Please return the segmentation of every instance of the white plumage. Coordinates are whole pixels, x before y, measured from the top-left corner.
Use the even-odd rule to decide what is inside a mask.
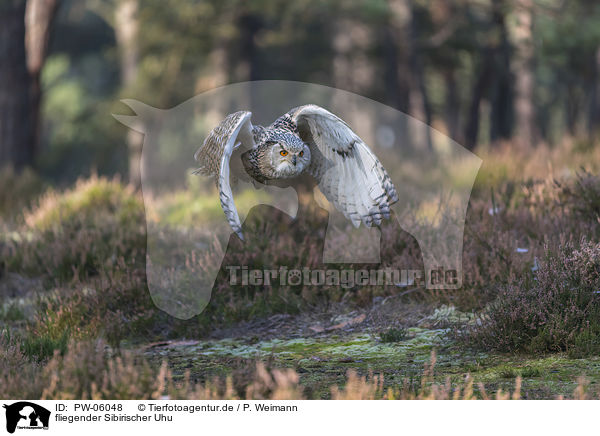
[[[229,179],[231,174],[243,179],[250,179],[266,184],[269,180],[295,177],[306,171],[315,178],[322,194],[357,227],[363,222],[367,226],[380,225],[383,218],[388,219],[390,215],[390,206],[398,200],[396,189],[380,161],[359,136],[340,118],[318,105],[305,105],[293,109],[279,118],[270,127],[252,126],[251,113],[242,111],[230,115],[212,130],[194,157],[201,164],[197,172],[205,175],[216,176],[222,208],[232,229],[243,239],[240,220],[234,202]],[[278,170],[285,167],[285,173]]]

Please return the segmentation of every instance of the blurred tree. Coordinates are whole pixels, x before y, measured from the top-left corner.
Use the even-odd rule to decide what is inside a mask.
[[[516,119],[515,138],[522,146],[529,147],[535,145],[538,139],[535,129],[535,107],[533,99],[535,82],[533,67],[534,48],[533,43],[533,0],[518,0],[515,4],[515,18],[516,22],[513,28],[513,38],[516,53],[513,57],[512,66],[515,77],[515,107]]]
[[[588,140],[593,141],[597,134],[598,127],[600,124],[600,45],[599,45],[592,61],[593,69],[590,98],[588,122],[587,124],[588,130]]]
[[[139,12],[140,6],[138,0],[90,0],[90,8],[103,18],[113,29],[117,46],[121,84],[122,89],[126,92],[132,92],[136,89],[139,76],[139,62],[140,58],[139,47]],[[129,183],[137,189],[141,187],[141,175],[143,135],[133,129],[127,129],[126,138],[128,157],[128,173]]]
[[[33,123],[30,96],[31,81],[27,67],[25,48],[25,14],[26,4],[25,0],[1,0],[0,5],[0,165],[13,165],[17,168],[32,164],[34,156],[34,148]]]
[[[403,0],[405,12],[408,17],[407,33],[405,36],[409,46],[409,60],[411,76],[411,85],[409,94],[410,110],[410,114],[428,125],[432,125],[432,112],[425,80],[424,52],[422,41],[424,38],[422,34],[427,16],[426,11],[418,7],[416,3],[412,2],[407,2]],[[427,130],[427,147],[432,148],[431,138],[429,130]]]
[[[513,106],[512,91],[511,87],[512,83],[512,77],[510,69],[511,53],[511,49],[508,37],[508,32],[506,22],[506,15],[509,10],[509,3],[505,0],[492,0],[492,28],[493,33],[492,37],[494,49],[494,59],[492,73],[492,80],[490,92],[491,111],[490,116],[490,141],[494,143],[499,140],[505,140],[511,137],[512,130],[512,118]]]
[[[431,53],[431,62],[435,70],[439,71],[444,84],[444,102],[442,110],[447,134],[457,141],[462,142],[462,137],[460,127],[461,106],[459,85],[457,76],[460,63],[456,52],[464,47],[460,37],[460,31],[463,26],[464,19],[462,15],[464,11],[463,5],[455,1],[438,1],[431,2],[430,9],[431,20],[434,27],[432,34],[427,42],[427,46]]]
[[[138,36],[139,24],[138,20],[139,6],[138,0],[118,0],[114,12],[114,20],[115,34],[120,57],[120,66],[122,85],[127,89],[131,89],[137,80],[139,67],[139,59]],[[135,187],[139,189],[141,186],[141,162],[142,151],[143,135],[133,129],[129,129],[127,133],[127,140],[129,160],[129,182]]]
[[[506,16],[509,10],[510,3],[504,0],[492,0],[478,13],[471,11],[467,14],[470,19],[468,27],[471,33],[476,29],[483,28],[481,43],[469,46],[473,52],[475,64],[475,80],[472,86],[464,133],[464,145],[471,150],[478,144],[481,124],[481,104],[483,100],[488,100],[490,104],[489,127],[489,138],[492,142],[510,137],[512,129],[512,79],[510,69],[510,59],[512,51],[508,37],[508,31],[506,21]]]
[[[422,27],[424,23],[426,13],[415,3],[405,0],[387,0],[391,17],[390,19],[391,31],[400,43],[397,60],[402,66],[396,68],[399,73],[404,73],[402,78],[407,85],[407,103],[408,109],[407,113],[421,121],[431,125],[432,115],[425,79],[425,71],[423,63],[423,56],[421,52],[423,46]],[[417,129],[410,132],[412,144],[426,144],[427,148],[432,148],[431,136],[429,129]]]
[[[55,16],[58,0],[27,0],[25,20],[26,26],[26,38],[25,42],[26,48],[28,70],[31,80],[31,92],[30,96],[31,102],[31,120],[33,132],[33,148],[34,153],[39,149],[41,122],[40,123],[41,111],[41,100],[42,96],[41,79],[41,74],[42,68],[46,60],[51,27]]]
[[[0,139],[0,159],[22,166],[33,161],[36,140],[35,81],[41,78],[44,89],[44,121],[38,166],[48,176],[70,179],[92,167],[101,173],[126,172],[136,184],[140,137],[112,120],[120,97],[135,98],[161,108],[171,107],[197,94],[232,82],[271,79],[303,81],[344,88],[390,105],[440,129],[469,148],[513,139],[528,144],[560,141],[564,135],[594,140],[600,121],[600,3],[581,0],[299,0],[290,3],[277,0],[63,0],[45,64],[48,31],[57,0],[0,0],[0,79]],[[215,125],[231,107],[215,107],[208,122]],[[172,149],[168,159],[184,158]],[[26,47],[19,42],[27,32]]]
[[[0,163],[13,165],[16,169],[33,164],[39,138],[39,123],[41,94],[40,73],[46,57],[51,24],[56,8],[57,0],[1,0],[0,5]]]

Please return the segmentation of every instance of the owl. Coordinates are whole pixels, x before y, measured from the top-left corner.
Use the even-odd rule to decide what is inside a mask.
[[[310,104],[291,109],[267,127],[251,124],[251,112],[241,111],[229,115],[211,131],[194,156],[200,167],[193,173],[215,177],[221,205],[227,220],[234,232],[243,240],[243,235],[239,216],[234,201],[231,186],[231,179],[238,178],[256,183],[268,184],[272,181],[291,179],[306,174],[314,178],[324,196],[357,228],[361,222],[367,226],[380,225],[383,219],[389,219],[391,205],[398,201],[396,189],[380,161],[360,137],[340,118],[323,108]]]

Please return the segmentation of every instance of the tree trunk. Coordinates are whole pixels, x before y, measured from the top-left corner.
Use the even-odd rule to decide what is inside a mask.
[[[528,147],[534,146],[537,140],[535,129],[535,110],[533,100],[534,81],[533,68],[533,59],[534,51],[532,34],[533,16],[533,5],[532,0],[519,0],[516,4],[516,24],[513,29],[514,33],[513,39],[516,51],[513,61],[513,70],[515,77],[515,104],[516,126],[515,136],[521,146]]]
[[[31,90],[31,81],[27,68],[25,45],[25,12],[26,4],[25,0],[10,0],[0,3],[0,166],[11,165],[18,169],[33,163],[35,146],[34,141],[30,94]]]
[[[260,79],[259,67],[260,63],[259,58],[259,51],[256,44],[256,37],[262,28],[263,26],[261,17],[252,12],[248,12],[241,15],[239,23],[241,34],[241,58],[244,64],[246,80],[253,81]]]
[[[390,24],[398,40],[403,42],[400,48],[398,60],[401,75],[400,80],[408,85],[407,113],[428,125],[426,126],[413,122],[409,123],[408,134],[411,144],[416,147],[423,146],[432,149],[432,144],[430,128],[432,115],[424,79],[424,70],[418,44],[418,26],[415,19],[413,6],[409,0],[388,0],[388,5],[390,12]]]
[[[467,120],[464,134],[465,138],[465,147],[471,151],[476,147],[479,132],[480,116],[479,118],[481,100],[483,99],[485,91],[489,85],[492,73],[493,63],[493,56],[491,47],[486,47],[482,54],[483,62],[473,90],[467,116]]]
[[[492,6],[492,20],[495,30],[499,36],[499,42],[494,48],[495,55],[494,57],[493,80],[490,99],[491,106],[490,123],[490,140],[493,144],[499,140],[510,138],[511,134],[512,102],[511,83],[510,64],[510,45],[508,39],[508,34],[505,22],[505,0],[494,0]]]
[[[405,0],[388,0],[389,17],[384,36],[384,41],[386,65],[386,91],[390,103],[399,110],[407,114],[410,112],[410,89],[411,85],[410,64],[409,60],[410,54],[409,42],[407,37],[411,19],[409,6]]]
[[[349,18],[340,18],[333,24],[332,45],[333,50],[332,67],[333,76],[332,81],[335,88],[344,90],[363,95],[369,95],[373,87],[375,72],[373,65],[367,55],[373,39],[372,29],[368,25]],[[343,118],[359,132],[364,140],[369,141],[368,135],[374,135],[377,127],[373,123],[372,107],[358,107],[355,100],[344,93],[335,93],[331,103],[333,107],[344,108],[345,112]]]
[[[460,102],[458,89],[458,85],[456,81],[455,71],[452,66],[444,71],[444,79],[446,91],[445,120],[448,135],[454,140],[460,143],[464,142],[463,138],[460,131]]]
[[[41,106],[42,92],[40,79],[41,71],[46,59],[50,32],[57,6],[57,0],[27,0],[25,17],[26,27],[26,38],[25,40],[28,70],[31,80],[30,96],[31,102],[31,120],[33,140],[33,152],[35,153],[39,145],[41,130]]]
[[[392,25],[387,25],[384,31],[383,44],[385,53],[384,60],[384,73],[385,93],[386,103],[392,107],[405,113],[408,113],[409,107],[408,103],[409,93],[408,82],[409,74],[406,68],[407,62],[401,62],[402,57],[401,49],[397,43],[397,36]]]
[[[255,81],[263,78],[260,69],[261,64],[260,59],[260,51],[256,40],[258,35],[263,28],[263,19],[254,11],[247,8],[251,5],[247,5],[240,11],[236,21],[239,32],[239,42],[237,56],[235,62],[234,81]],[[247,98],[245,105],[250,111],[254,104],[260,103],[260,98],[255,93],[255,88],[251,86],[248,94],[243,98]]]
[[[588,136],[588,140],[593,142],[596,138],[598,130],[598,126],[600,123],[600,46],[596,50],[592,64],[592,69],[593,73],[592,78],[592,82],[590,86],[591,90],[589,98],[589,107],[587,128]]]
[[[390,13],[390,18],[384,29],[383,40],[384,54],[384,97],[387,104],[406,115],[399,118],[399,124],[397,127],[402,137],[410,138],[409,102],[410,88],[410,76],[407,47],[402,44],[401,23],[402,20],[394,19],[394,15]]]
[[[417,128],[419,132],[416,139],[418,143],[424,143],[429,150],[433,149],[430,126],[432,125],[432,112],[425,82],[425,71],[419,45],[419,30],[414,11],[415,4],[410,4],[410,22],[408,39],[410,43],[410,63],[411,77],[410,100],[410,107],[411,115],[425,123],[429,127],[423,128]]]
[[[138,75],[139,64],[138,41],[138,35],[139,25],[137,16],[139,7],[138,0],[119,0],[115,12],[114,22],[116,39],[118,44],[120,59],[120,70],[122,83],[125,88],[130,88],[134,85]],[[133,129],[129,129],[127,133],[127,141],[129,160],[129,181],[137,190],[141,185],[141,175],[143,135]]]
[[[368,24],[346,18],[340,18],[333,26],[334,31],[333,40],[333,81],[335,87],[364,95],[368,95],[372,90],[376,74],[372,62],[367,55],[373,39],[372,29]]]
[[[577,136],[579,115],[581,103],[578,93],[578,83],[568,83],[567,86],[565,104],[565,120],[568,133],[571,137]]]

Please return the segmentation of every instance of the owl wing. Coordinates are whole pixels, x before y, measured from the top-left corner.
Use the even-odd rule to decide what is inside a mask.
[[[228,222],[237,235],[243,240],[240,219],[234,201],[230,181],[230,173],[243,174],[232,162],[232,155],[255,147],[251,121],[251,112],[245,111],[240,111],[229,115],[209,133],[203,144],[194,155],[195,160],[201,165],[193,173],[208,176],[215,176],[221,205]]]
[[[327,199],[357,227],[363,222],[369,227],[381,224],[382,218],[389,218],[391,205],[399,200],[395,187],[380,161],[359,136],[340,118],[319,106],[313,105],[305,105],[291,110],[288,114],[298,129],[300,136],[308,145],[311,151],[311,161],[308,168],[309,173],[317,180],[320,189]]]

